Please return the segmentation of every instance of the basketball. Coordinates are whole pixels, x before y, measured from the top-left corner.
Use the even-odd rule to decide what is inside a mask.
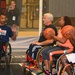
[[[49,40],[52,39],[49,34],[50,33],[55,34],[55,31],[51,28],[46,28],[44,31],[44,37]]]
[[[63,36],[67,39],[70,39],[72,37],[68,34],[72,32],[71,31],[73,28],[73,26],[68,25],[63,27],[61,32]]]

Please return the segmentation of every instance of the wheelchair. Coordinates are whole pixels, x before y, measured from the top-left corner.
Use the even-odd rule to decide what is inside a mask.
[[[49,57],[50,56],[50,58],[51,60],[50,61],[51,61],[51,64],[50,64],[50,70],[52,75],[57,75],[57,73],[58,71],[56,70],[57,68],[56,68],[56,65],[59,64],[57,63],[58,58],[61,58],[61,56],[62,54],[65,54],[66,51],[68,51],[68,53],[69,53],[73,51],[73,49],[70,49],[70,50],[64,50],[64,51],[63,50],[60,50],[60,52],[59,51],[54,51],[50,53]],[[38,67],[42,70],[42,72],[38,73],[38,75],[45,72],[45,65],[43,59],[40,61],[41,58],[42,58],[42,54],[41,53],[43,49],[38,51],[38,53],[37,53],[37,59],[36,60],[37,60]],[[53,74],[53,71],[55,71],[55,73]],[[62,75],[62,74],[58,74],[58,75]],[[40,57],[41,56],[41,57]],[[40,59],[39,59],[40,58]],[[58,61],[59,62],[59,61]],[[59,66],[59,65],[58,65]],[[60,72],[61,73],[61,72]]]
[[[37,65],[42,71],[43,69],[43,64],[44,62],[42,56],[42,51],[43,49],[49,47],[47,46],[43,47],[37,52],[36,59]]]
[[[29,56],[29,49],[26,51],[26,61],[30,61],[31,62],[32,61],[32,56],[31,57]],[[39,50],[41,50],[44,47],[39,48],[31,53],[35,53],[35,52],[38,53]],[[37,54],[36,54],[37,55]],[[37,57],[37,56],[36,57]],[[35,60],[36,60],[36,59]]]
[[[11,58],[11,52],[12,54],[11,50],[12,52],[11,48],[11,44],[8,42],[3,44],[2,45],[2,49],[0,53],[1,56],[0,61],[0,66],[2,63],[3,66],[8,68],[10,66]]]
[[[28,64],[32,64],[36,67],[33,69],[36,69],[41,68],[42,60],[42,53],[41,55],[43,48],[48,47],[46,46],[39,48],[37,51],[36,58],[37,59],[33,60],[31,59],[33,58],[28,55],[29,51],[29,48],[26,52],[26,60],[27,61],[22,65],[26,67],[26,64],[25,63],[28,62],[27,64],[30,65]],[[34,51],[32,52],[34,53],[36,50]],[[30,67],[29,69],[31,69]],[[27,66],[27,68],[28,68],[28,67]]]

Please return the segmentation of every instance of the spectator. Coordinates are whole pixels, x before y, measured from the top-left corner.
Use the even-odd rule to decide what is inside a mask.
[[[7,23],[10,27],[11,26],[14,24],[18,26],[19,26],[18,21],[19,15],[20,17],[20,12],[18,8],[16,6],[16,2],[13,0],[12,0],[8,8],[6,13],[7,17]]]

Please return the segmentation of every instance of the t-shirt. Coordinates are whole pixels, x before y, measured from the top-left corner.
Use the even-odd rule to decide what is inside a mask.
[[[40,35],[40,37],[38,41],[38,42],[42,42],[47,40],[44,35],[44,30],[47,28],[51,28],[55,31],[55,35],[57,35],[57,30],[55,26],[53,25],[48,25],[50,26],[45,26],[45,27],[42,31]],[[55,40],[52,44],[48,44],[51,45],[52,45],[56,43],[56,42]]]
[[[0,40],[3,42],[8,42],[9,41],[9,37],[12,37],[13,35],[13,33],[10,27],[5,25],[4,26],[0,26]]]
[[[9,12],[7,11],[6,13],[7,19],[7,23],[10,27],[11,26],[14,24],[19,25],[19,21],[18,20],[20,13],[19,9],[17,8],[13,9],[15,10],[10,10]]]

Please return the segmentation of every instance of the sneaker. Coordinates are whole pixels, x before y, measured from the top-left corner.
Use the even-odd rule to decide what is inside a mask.
[[[46,75],[50,75],[50,72],[47,70],[44,71]]]

